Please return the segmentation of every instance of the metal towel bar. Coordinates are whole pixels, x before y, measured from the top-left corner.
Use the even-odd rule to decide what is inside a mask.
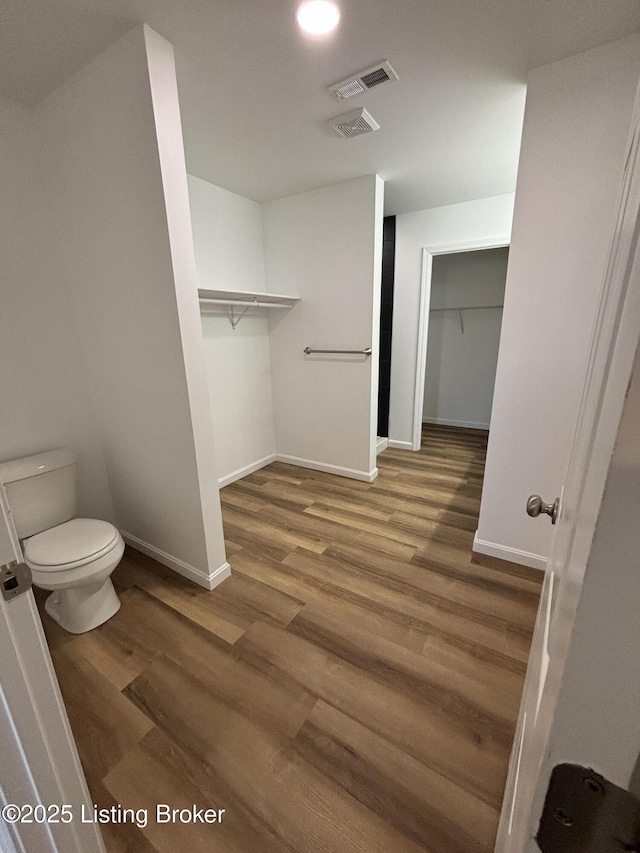
[[[359,354],[369,356],[372,354],[372,349],[369,347],[359,350],[349,350],[327,349],[312,349],[311,347],[307,347],[303,350],[305,354],[319,353],[326,354]]]

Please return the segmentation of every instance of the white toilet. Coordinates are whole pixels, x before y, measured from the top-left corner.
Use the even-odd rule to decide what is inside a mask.
[[[124,554],[124,542],[117,529],[106,521],[74,517],[76,508],[76,458],[69,449],[57,449],[0,463],[0,479],[4,483],[13,520],[22,544],[25,560],[31,570],[34,586],[53,591],[44,604],[47,613],[69,632],[77,634],[89,631],[111,618],[121,606],[110,577]]]

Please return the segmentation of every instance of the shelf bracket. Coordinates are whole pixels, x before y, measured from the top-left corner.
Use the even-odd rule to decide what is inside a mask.
[[[252,305],[247,305],[241,313],[236,317],[233,306],[229,306],[229,317],[232,328],[234,331],[241,320],[247,312]]]

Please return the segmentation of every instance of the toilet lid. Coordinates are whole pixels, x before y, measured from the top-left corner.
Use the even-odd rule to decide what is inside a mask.
[[[76,518],[27,539],[24,544],[24,554],[27,561],[32,565],[47,567],[64,566],[70,563],[81,563],[108,549],[115,541],[118,535],[116,528],[108,522],[96,519]]]

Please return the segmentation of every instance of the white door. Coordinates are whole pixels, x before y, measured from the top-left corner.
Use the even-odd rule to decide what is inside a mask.
[[[104,853],[105,848],[98,828],[91,823],[82,823],[82,806],[91,814],[89,794],[61,696],[32,592],[28,591],[9,602],[0,597],[0,810],[0,850],[46,853]],[[7,505],[5,492],[0,482],[0,567],[23,559]],[[44,807],[31,812],[36,803]],[[22,819],[14,823],[17,814]]]
[[[639,163],[640,107],[636,101],[618,216],[585,381],[579,416],[560,504],[533,640],[527,676],[510,765],[495,853],[521,853],[530,848],[540,815],[541,795],[547,781],[541,779],[542,762],[546,751],[595,526],[639,339],[640,295],[640,262],[637,243],[640,226],[640,167]],[[530,523],[550,523],[550,517],[542,515]],[[558,496],[542,496],[550,503]]]

